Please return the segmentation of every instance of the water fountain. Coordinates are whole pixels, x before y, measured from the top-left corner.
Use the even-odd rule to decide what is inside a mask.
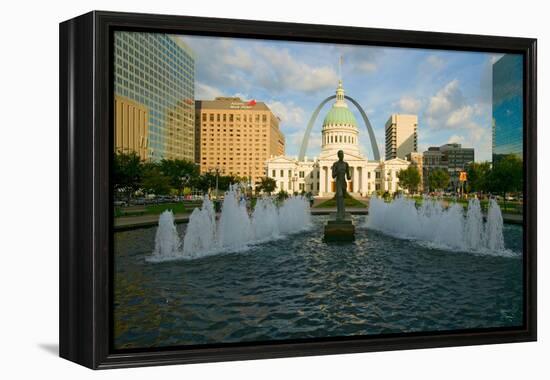
[[[445,209],[439,200],[424,198],[421,206],[417,208],[414,200],[401,197],[389,203],[379,198],[371,198],[369,208],[369,215],[366,222],[366,228],[374,229],[395,237],[421,241],[439,248],[480,253],[499,254],[505,253],[503,233],[503,221],[500,208],[495,200],[490,200],[486,221],[484,224],[479,199],[470,199],[466,215],[461,204],[455,203]]]
[[[202,207],[194,210],[191,215],[188,223],[182,247],[175,226],[172,211],[166,211],[159,217],[159,224],[155,239],[155,250],[148,260],[154,262],[178,259],[192,259],[223,252],[232,252],[246,249],[249,245],[277,239],[283,236],[303,231],[311,226],[311,218],[308,199],[298,196],[288,198],[278,208],[271,198],[259,198],[251,215],[247,210],[246,202],[237,187],[232,187],[225,194],[221,213],[217,222],[212,202],[206,197],[203,201]]]
[[[150,259],[152,261],[178,257],[181,243],[175,226],[173,213],[167,210],[162,213],[159,218],[159,224],[155,238],[155,247],[152,255]]]

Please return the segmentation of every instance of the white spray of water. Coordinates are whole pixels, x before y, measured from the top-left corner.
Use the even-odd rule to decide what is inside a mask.
[[[266,198],[262,198],[257,200],[255,208],[251,218],[253,231],[255,238],[261,241],[270,240],[280,237],[280,231],[279,224],[280,214],[272,200]]]
[[[499,251],[504,249],[503,228],[503,220],[501,212],[499,207],[496,201],[491,200],[489,207],[486,226],[487,244],[489,249],[495,251]]]
[[[429,243],[436,247],[444,249],[507,256],[514,256],[513,252],[505,250],[503,234],[503,221],[500,208],[494,199],[490,201],[486,222],[484,224],[479,199],[470,199],[466,215],[461,205],[454,203],[445,210],[440,201],[428,198],[424,199],[420,207],[416,207],[414,200],[399,197],[390,203],[378,198],[371,198],[369,208],[369,213],[366,223],[367,228],[374,229],[399,238],[411,239]]]
[[[159,218],[159,225],[156,232],[155,241],[155,247],[152,255],[150,259],[152,261],[157,261],[159,260],[178,257],[181,244],[174,221],[174,216],[172,212],[167,210],[162,213]]]
[[[258,199],[253,214],[249,215],[244,198],[241,200],[241,195],[237,187],[231,187],[229,191],[225,193],[222,210],[217,223],[212,202],[208,198],[204,199],[202,207],[193,211],[189,220],[181,248],[177,234],[172,233],[175,229],[172,212],[166,212],[161,215],[155,241],[155,247],[179,247],[154,252],[148,261],[162,261],[178,259],[192,259],[223,252],[230,252],[246,249],[249,245],[277,239],[285,235],[299,232],[311,228],[311,217],[309,209],[309,203],[306,198],[299,196],[286,199],[280,207],[276,206],[272,199],[268,198]],[[171,216],[171,220],[162,218],[165,213]],[[166,256],[163,252],[169,252]]]
[[[205,198],[201,208],[195,208],[192,213],[187,228],[187,232],[184,237],[183,246],[183,255],[190,258],[199,257],[195,254],[198,252],[206,252],[213,249],[215,241],[215,231],[216,227],[215,214],[212,201],[208,198]]]

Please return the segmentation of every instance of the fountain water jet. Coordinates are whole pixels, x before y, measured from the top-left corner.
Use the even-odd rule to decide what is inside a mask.
[[[155,238],[155,247],[152,256],[148,259],[151,261],[158,261],[178,257],[181,243],[180,239],[179,239],[174,221],[174,216],[172,211],[166,210],[159,216],[159,222]]]
[[[204,198],[201,209],[195,208],[190,217],[187,228],[187,232],[184,237],[183,246],[183,257],[195,258],[196,252],[207,252],[213,249],[215,244],[216,228],[215,214],[212,201],[208,198]]]
[[[300,232],[311,227],[311,218],[308,199],[300,196],[291,197],[285,200],[278,208],[271,198],[259,198],[251,216],[247,210],[246,203],[237,187],[233,185],[225,194],[221,213],[217,223],[212,203],[208,198],[204,199],[202,207],[193,211],[190,217],[185,235],[183,239],[183,247],[180,246],[171,212],[172,219],[168,220],[164,212],[161,216],[155,240],[155,246],[164,248],[155,251],[148,261],[162,261],[178,259],[193,259],[222,252],[231,252],[245,249],[251,244],[255,244],[280,238],[285,235]]]
[[[456,203],[444,209],[440,201],[428,198],[424,198],[421,206],[417,208],[414,200],[399,197],[389,204],[379,198],[371,198],[369,208],[369,215],[366,222],[366,227],[400,238],[412,239],[429,243],[438,248],[479,253],[510,256],[514,254],[505,250],[503,234],[503,221],[501,211],[496,201],[490,200],[487,220],[484,224],[479,199],[470,199],[466,215],[462,206]]]

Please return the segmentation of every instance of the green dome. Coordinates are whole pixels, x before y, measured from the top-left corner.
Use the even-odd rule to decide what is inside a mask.
[[[326,116],[323,122],[323,126],[328,125],[352,125],[357,127],[357,123],[355,117],[351,111],[346,107],[334,107],[334,105]]]

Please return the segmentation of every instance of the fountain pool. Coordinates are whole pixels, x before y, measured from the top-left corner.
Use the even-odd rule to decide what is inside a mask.
[[[522,324],[522,226],[502,224],[504,249],[490,252],[486,250],[451,249],[448,244],[437,244],[412,234],[401,236],[385,231],[368,227],[369,221],[362,216],[353,216],[357,226],[356,241],[344,245],[323,243],[323,227],[329,216],[309,216],[310,227],[290,236],[284,234],[285,224],[265,216],[274,215],[268,202],[250,217],[250,236],[263,237],[251,239],[245,249],[227,249],[190,259],[149,262],[155,249],[156,227],[115,233],[114,310],[115,331],[114,342],[116,348],[155,347],[305,338],[517,326]],[[469,244],[486,240],[488,224],[476,236],[475,219],[461,226],[462,234],[473,234]],[[169,240],[175,236],[184,241],[187,229],[196,228],[191,223],[176,226],[176,233],[162,237]],[[289,204],[288,212],[297,205]],[[212,222],[202,218],[207,225]]]

